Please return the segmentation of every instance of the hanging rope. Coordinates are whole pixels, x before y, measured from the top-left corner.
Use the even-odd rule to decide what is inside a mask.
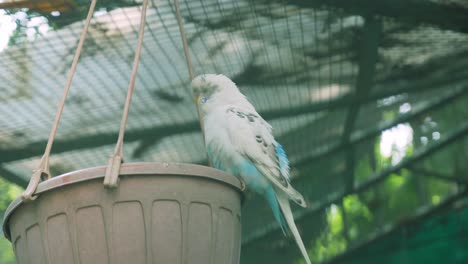
[[[189,74],[190,81],[192,81],[194,78],[193,68],[191,62],[188,45],[181,15],[180,10],[179,2],[178,0],[174,0],[176,14],[179,28],[181,36],[186,61]],[[201,114],[200,110],[197,104],[197,112],[200,125],[202,133],[203,140],[205,141],[205,136],[203,123]],[[208,159],[209,166],[212,166],[211,162],[212,161]],[[199,102],[195,102],[196,104]]]
[[[38,166],[34,171],[27,188],[22,194],[22,200],[34,200],[33,194],[34,194],[41,179],[47,179],[51,178],[49,162],[50,154],[51,150],[56,134],[59,122],[61,118],[65,103],[67,97],[71,86],[72,81],[81,52],[83,46],[86,38],[87,33],[96,4],[97,0],[92,0],[87,16],[85,24],[80,36],[79,42],[73,60],[71,68],[69,72],[64,91],[62,98],[58,106],[58,108],[52,128],[49,137],[44,154],[43,155]]]
[[[190,57],[189,53],[189,49],[188,46],[185,32],[181,15],[180,10],[179,1],[175,0],[175,7],[177,19],[181,36],[182,40],[183,47],[187,65],[188,70],[190,79],[190,81],[194,79],[193,67],[192,66]]]
[[[123,151],[123,143],[130,105],[135,83],[140,57],[143,41],[144,31],[146,20],[146,13],[148,5],[149,0],[144,0],[141,13],[140,25],[139,30],[138,41],[133,64],[132,72],[128,88],[126,100],[122,117],[117,143],[115,147],[113,155],[110,158],[107,166],[104,181],[105,187],[116,188],[121,164],[123,161],[124,156]]]

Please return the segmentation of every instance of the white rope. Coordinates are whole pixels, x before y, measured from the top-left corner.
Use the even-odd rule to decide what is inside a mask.
[[[120,171],[120,166],[123,161],[124,154],[123,153],[123,143],[128,116],[130,107],[131,99],[134,89],[137,73],[141,52],[143,41],[144,31],[146,20],[146,13],[148,5],[149,0],[144,0],[142,7],[139,31],[137,47],[136,49],[131,76],[128,88],[126,100],[122,117],[117,143],[114,150],[113,154],[109,160],[104,181],[105,186],[110,187],[116,187],[117,185],[118,176]]]
[[[193,68],[191,62],[186,36],[180,11],[179,2],[178,0],[175,0],[175,7],[177,19],[181,36],[185,56],[190,80],[193,80],[194,78]]]
[[[58,108],[52,128],[49,137],[45,151],[38,166],[34,171],[27,188],[22,195],[22,200],[31,200],[36,199],[32,196],[36,190],[38,185],[41,178],[49,179],[51,177],[49,165],[49,159],[51,150],[56,134],[57,130],[62,114],[66,100],[68,94],[71,86],[72,81],[81,52],[83,46],[86,38],[87,33],[96,4],[97,0],[92,0],[88,13],[84,27],[81,33],[77,49],[76,49],[71,68],[69,72],[64,91],[62,98],[58,106]]]
[[[193,68],[192,66],[189,52],[189,48],[187,42],[186,36],[180,11],[179,1],[178,0],[174,0],[175,9],[178,23],[182,41],[185,56],[190,80],[191,82],[194,78]],[[205,143],[205,136],[203,123],[201,114],[200,110],[197,105],[197,112],[202,135],[204,141]],[[211,160],[208,159],[209,166],[212,166]]]

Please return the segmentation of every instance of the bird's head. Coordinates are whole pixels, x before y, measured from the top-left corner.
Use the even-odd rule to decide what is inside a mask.
[[[192,88],[195,99],[196,104],[201,107],[206,104],[212,102],[216,98],[219,103],[233,97],[240,96],[244,97],[239,91],[237,87],[234,82],[227,77],[221,74],[204,74],[198,76],[192,80]]]

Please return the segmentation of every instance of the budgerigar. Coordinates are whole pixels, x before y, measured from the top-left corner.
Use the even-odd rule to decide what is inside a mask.
[[[311,263],[299,233],[295,224],[289,202],[290,199],[302,207],[306,206],[303,196],[291,186],[289,174],[289,161],[282,147],[274,138],[272,134],[272,127],[258,114],[253,106],[230,79],[220,74],[203,74],[192,80],[192,88],[196,101],[202,116],[205,136],[205,140],[208,156],[215,168],[225,171],[240,178],[249,188],[266,197],[275,218],[279,223],[284,232],[288,230],[292,233],[300,250],[308,264]]]

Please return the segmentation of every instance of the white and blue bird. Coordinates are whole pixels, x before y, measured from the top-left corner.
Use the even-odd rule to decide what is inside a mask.
[[[307,207],[302,195],[291,186],[289,172],[289,162],[285,152],[280,144],[274,139],[271,126],[258,114],[253,106],[228,77],[220,74],[204,74],[193,79],[192,88],[203,122],[205,141],[208,156],[215,168],[225,171],[241,179],[249,188],[265,197],[271,207],[274,216],[284,232],[289,230],[295,238],[297,244],[307,263],[310,264],[310,260],[294,221],[289,202],[291,200],[303,207]]]

